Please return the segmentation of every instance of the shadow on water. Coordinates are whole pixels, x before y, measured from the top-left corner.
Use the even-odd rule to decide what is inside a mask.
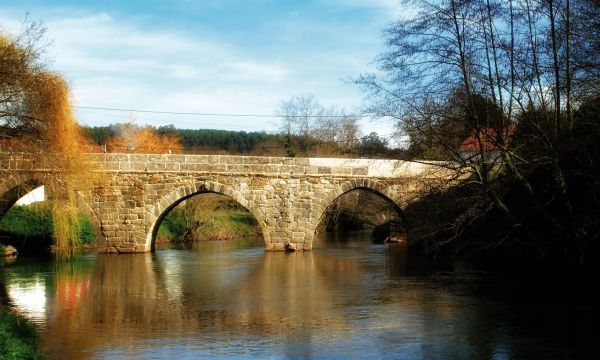
[[[264,252],[263,245],[249,240],[199,243],[190,250],[160,250],[153,254],[117,255],[85,254],[68,263],[49,261],[17,262],[0,273],[7,297],[17,310],[35,322],[41,331],[43,349],[49,359],[124,358],[215,358],[312,357],[441,359],[456,358],[571,358],[590,354],[595,334],[590,321],[582,322],[585,312],[577,308],[566,308],[538,303],[534,309],[525,303],[507,302],[495,295],[477,293],[486,280],[473,273],[429,272],[414,264],[409,251],[395,244],[372,244],[367,232],[320,238],[312,252]],[[536,325],[526,325],[532,319]]]
[[[452,269],[452,264],[437,262],[427,261],[419,249],[412,249],[404,244],[396,243],[380,243],[373,240],[371,230],[359,230],[361,231],[343,232],[331,232],[318,234],[315,240],[314,249],[318,252],[335,252],[338,254],[345,251],[350,250],[357,253],[350,256],[358,256],[362,258],[369,257],[373,257],[374,261],[384,260],[384,267],[385,275],[390,277],[407,276],[425,276],[440,271],[448,271]]]

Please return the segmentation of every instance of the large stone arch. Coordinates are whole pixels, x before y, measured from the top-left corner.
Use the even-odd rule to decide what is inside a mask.
[[[146,215],[146,228],[149,229],[146,238],[145,246],[147,251],[154,251],[155,240],[160,224],[164,218],[172,209],[185,200],[199,194],[208,193],[215,193],[227,196],[237,202],[249,211],[257,221],[259,225],[266,245],[271,244],[271,235],[267,228],[268,221],[265,215],[255,203],[244,198],[240,192],[226,185],[212,181],[200,181],[189,185],[181,186],[165,195],[156,203]]]
[[[13,173],[0,183],[0,219],[4,216],[9,209],[15,204],[18,199],[25,195],[30,191],[45,184],[47,180],[43,174],[35,173]],[[101,223],[97,215],[86,201],[84,197],[81,193],[77,193],[76,203],[78,210],[87,216],[91,223],[95,234],[97,248],[102,248],[106,247],[106,240],[102,231]]]
[[[388,186],[372,179],[362,179],[351,179],[346,182],[339,184],[324,197],[322,199],[316,207],[315,205],[312,227],[311,231],[314,233],[326,212],[327,208],[339,197],[349,192],[356,190],[364,190],[372,192],[385,199],[390,203],[401,221],[406,225],[406,219],[403,210],[406,205],[399,200],[393,191],[391,186]]]

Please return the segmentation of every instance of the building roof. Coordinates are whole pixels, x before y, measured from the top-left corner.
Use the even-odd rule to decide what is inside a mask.
[[[473,134],[466,138],[461,145],[460,148],[463,151],[470,151],[468,152],[480,151],[480,141],[485,151],[492,151],[496,150],[497,144],[497,134],[495,129],[491,128],[488,128],[479,130],[479,136]],[[506,129],[506,135],[509,139],[513,135],[515,131],[515,127],[510,127]]]

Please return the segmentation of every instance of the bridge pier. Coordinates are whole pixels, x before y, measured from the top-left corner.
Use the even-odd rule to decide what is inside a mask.
[[[390,224],[389,235],[385,242],[406,243],[406,236],[404,227],[405,223],[398,212],[392,212],[390,216]]]

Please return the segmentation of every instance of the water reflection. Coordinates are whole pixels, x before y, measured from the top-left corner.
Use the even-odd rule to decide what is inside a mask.
[[[8,299],[17,309],[35,321],[42,331],[43,349],[49,358],[195,358],[199,356],[220,357],[320,357],[330,355],[345,358],[505,358],[538,356],[549,357],[560,345],[575,353],[577,348],[563,342],[549,343],[535,333],[527,333],[511,315],[512,310],[491,299],[472,295],[470,291],[477,283],[454,275],[415,276],[414,263],[404,247],[372,244],[367,233],[320,238],[312,253],[264,253],[261,240],[253,241],[203,243],[192,250],[162,250],[155,253],[122,256],[106,255],[86,255],[68,263],[43,262],[21,263],[3,269]]]
[[[35,277],[25,282],[13,282],[8,285],[7,292],[12,300],[12,304],[17,307],[22,314],[31,319],[42,321],[46,316],[46,300],[45,283],[40,276],[35,276]]]

